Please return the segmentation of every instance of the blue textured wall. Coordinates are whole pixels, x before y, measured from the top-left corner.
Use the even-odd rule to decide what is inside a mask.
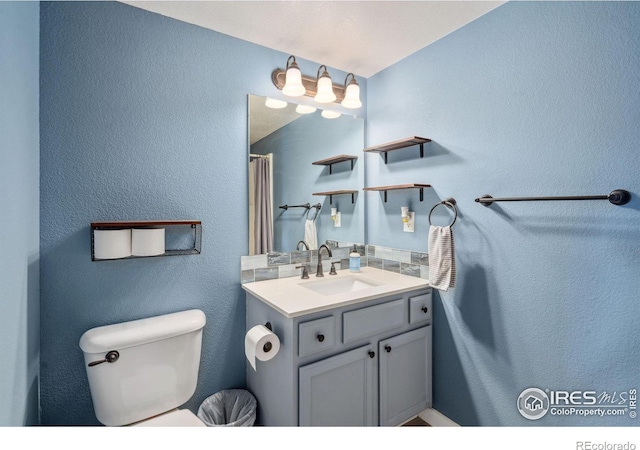
[[[640,260],[640,176],[640,126],[640,53],[640,2],[510,2],[368,79],[367,146],[416,134],[434,139],[421,160],[416,149],[398,151],[385,166],[378,155],[367,156],[367,184],[432,183],[421,204],[417,192],[390,193],[387,205],[378,194],[368,194],[368,243],[425,251],[427,247],[427,212],[438,200],[452,196],[457,199],[460,215],[454,228],[459,282],[455,289],[435,295],[434,360],[434,407],[462,425],[639,425],[628,417],[591,418],[546,416],[534,423],[518,415],[515,401],[523,389],[625,391],[639,386]],[[473,201],[480,196],[602,195],[618,188],[630,190],[634,200],[623,208],[606,202],[575,202],[499,203],[487,208]],[[400,206],[410,201],[418,214],[415,235],[403,234],[398,222]]]
[[[283,97],[271,82],[271,71],[284,65],[288,55],[116,2],[54,2],[41,4],[41,244],[42,372],[41,399],[43,424],[96,424],[78,340],[84,331],[96,326],[192,308],[201,308],[207,316],[198,389],[187,405],[193,412],[207,396],[226,388],[245,386],[244,330],[245,298],[240,285],[240,256],[248,253],[247,230],[247,94]],[[134,219],[200,219],[204,227],[201,255],[95,262],[90,259],[90,221]],[[318,65],[297,60],[305,73]],[[338,79],[345,74],[332,70]]]
[[[316,220],[318,246],[328,240],[364,243],[364,200],[360,194],[364,183],[364,165],[362,161],[362,150],[364,146],[364,119],[344,115],[334,119],[323,119],[318,109],[315,113],[303,116],[253,144],[250,152],[262,154],[274,152],[274,248],[279,251],[294,251],[298,242],[304,238],[306,217],[315,218],[316,209],[309,210],[308,217],[304,209],[297,208],[287,210],[279,209],[279,205],[323,204]],[[328,166],[312,165],[313,162],[342,154],[359,156],[352,171],[349,161],[334,165],[330,175]],[[347,189],[359,191],[353,204],[350,195],[334,195],[332,205],[328,196],[312,196],[313,193]],[[341,228],[334,227],[330,215],[332,206],[341,211]]]
[[[35,2],[0,2],[0,218],[0,230],[4,238],[0,257],[0,352],[0,426],[34,425],[38,423],[39,326],[39,115],[39,4]]]

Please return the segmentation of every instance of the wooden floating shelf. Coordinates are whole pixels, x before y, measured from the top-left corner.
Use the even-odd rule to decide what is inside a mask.
[[[420,145],[420,157],[423,158],[424,156],[424,143],[431,142],[431,139],[416,136],[412,136],[407,138],[379,145],[366,148],[362,151],[367,152],[371,152],[384,153],[385,164],[387,164],[387,152],[401,149],[409,147],[416,145]]]
[[[333,195],[345,195],[349,194],[351,195],[352,203],[356,202],[355,201],[355,194],[359,191],[355,190],[337,190],[333,191],[330,191],[314,193],[311,195],[318,196],[329,196],[330,198],[330,204],[332,204],[332,199]]]
[[[391,185],[387,186],[367,187],[362,189],[365,191],[384,191],[384,202],[387,202],[387,191],[394,190],[419,189],[420,193],[420,201],[423,201],[423,189],[432,187],[428,184],[422,184],[412,183],[411,184]]]
[[[330,175],[332,172],[332,168],[333,164],[349,161],[351,162],[351,171],[354,167],[354,161],[357,160],[357,156],[347,155],[340,155],[336,156],[317,161],[316,161],[311,164],[316,165],[323,165],[327,166],[328,164],[330,171]]]

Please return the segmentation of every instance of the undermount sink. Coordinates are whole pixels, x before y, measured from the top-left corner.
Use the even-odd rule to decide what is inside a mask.
[[[340,278],[325,278],[321,280],[313,281],[300,284],[301,286],[318,294],[327,296],[345,293],[353,292],[382,285],[382,283],[360,277],[354,276],[338,277]]]

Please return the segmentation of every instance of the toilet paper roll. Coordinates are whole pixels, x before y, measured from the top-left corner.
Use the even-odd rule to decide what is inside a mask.
[[[116,230],[94,230],[93,238],[94,240],[94,257],[97,259],[112,259],[123,258],[131,256],[131,229],[120,229]]]
[[[266,327],[263,325],[257,325],[250,329],[245,336],[245,354],[253,369],[256,370],[256,359],[263,361],[268,361],[274,357],[279,352],[280,346],[279,337]]]
[[[165,228],[159,228],[157,229],[132,229],[132,239],[131,250],[133,256],[155,256],[165,254]]]

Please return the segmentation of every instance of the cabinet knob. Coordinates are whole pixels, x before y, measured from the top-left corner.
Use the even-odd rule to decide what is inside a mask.
[[[424,306],[421,308],[424,313],[426,314],[428,311],[428,307]]]
[[[385,345],[385,347],[384,347],[387,353],[391,352],[391,347],[389,345]]]
[[[322,334],[318,334],[320,335],[317,335],[317,339],[319,342],[323,342],[325,338],[326,337]]]
[[[374,358],[375,356],[375,352],[373,351],[369,351],[368,354],[370,358]]]

